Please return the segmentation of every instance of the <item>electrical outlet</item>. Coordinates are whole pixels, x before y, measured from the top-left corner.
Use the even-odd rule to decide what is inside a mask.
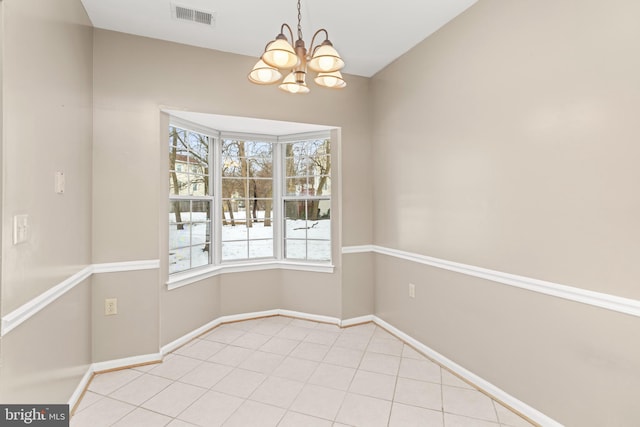
[[[409,297],[411,298],[415,298],[415,285],[413,283],[409,283]]]
[[[109,298],[105,299],[105,315],[107,316],[112,315],[116,315],[117,313],[117,298]]]

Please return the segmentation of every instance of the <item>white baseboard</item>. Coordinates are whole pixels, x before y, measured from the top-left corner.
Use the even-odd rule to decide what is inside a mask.
[[[509,394],[503,390],[461,366],[380,318],[374,315],[368,315],[342,320],[334,317],[280,309],[238,314],[219,317],[173,341],[163,346],[158,353],[143,355],[96,363],[91,365],[69,400],[69,404],[71,408],[75,406],[84,391],[88,386],[93,374],[105,371],[124,368],[152,362],[159,362],[168,354],[211,329],[222,324],[278,315],[333,324],[342,327],[347,327],[369,322],[373,322],[393,335],[410,345],[423,354],[466,380],[505,405],[535,422],[546,427],[564,427],[560,424],[546,415]]]
[[[401,331],[377,316],[372,316],[374,323],[391,333],[431,359],[463,378],[495,399],[539,424],[546,427],[564,427],[560,423],[550,418],[541,412],[512,396],[503,390],[461,366],[439,353],[417,340]]]
[[[164,356],[174,351],[180,347],[211,329],[225,323],[254,319],[254,318],[278,315],[279,310],[271,310],[259,312],[246,313],[235,315],[231,315],[219,317],[173,341],[161,347],[160,353]]]
[[[340,326],[340,319],[336,317],[321,315],[305,313],[296,311],[277,309],[279,315],[313,321],[324,323],[328,323]]]
[[[366,316],[355,317],[357,318],[346,319],[341,321],[340,324],[341,327],[348,327],[356,325],[374,321],[375,317],[376,316],[370,315],[364,315]]]
[[[279,315],[332,324],[340,325],[340,320],[334,317],[304,313],[290,310],[275,309],[265,311],[245,313],[232,315],[221,316],[169,343],[161,347],[160,353],[164,356],[172,352],[197,337],[203,334],[209,330],[222,324],[253,319]]]
[[[153,353],[150,354],[135,356],[113,360],[93,363],[92,368],[94,373],[98,373],[111,370],[122,369],[122,368],[162,361],[162,353]]]
[[[68,401],[69,407],[72,411],[79,401],[82,396],[84,392],[87,388],[94,374],[91,364],[87,370],[85,374],[76,388],[70,397]]]
[[[138,365],[140,365],[162,361],[162,355],[159,353],[151,353],[153,354],[142,355],[94,363],[89,366],[85,374],[72,394],[68,401],[69,406],[71,410],[76,406],[85,391],[88,387],[93,375],[103,372],[113,370],[128,368]]]

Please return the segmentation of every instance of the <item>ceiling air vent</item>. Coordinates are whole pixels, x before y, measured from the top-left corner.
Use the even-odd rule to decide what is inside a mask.
[[[215,24],[215,12],[209,11],[198,10],[187,6],[176,4],[171,4],[172,13],[172,17],[177,20],[186,21],[202,24],[213,27]]]

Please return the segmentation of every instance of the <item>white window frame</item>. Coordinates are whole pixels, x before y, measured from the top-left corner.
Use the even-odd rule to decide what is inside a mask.
[[[313,263],[320,263],[331,262],[331,249],[330,252],[330,257],[329,261],[288,258],[286,258],[286,228],[284,207],[287,201],[319,201],[328,200],[331,205],[332,198],[331,195],[316,196],[286,195],[287,178],[286,173],[286,165],[283,163],[279,169],[282,175],[279,184],[281,195],[279,202],[280,207],[282,211],[280,219],[282,230],[282,234],[280,240],[282,246],[281,259],[289,261],[295,261]],[[315,134],[309,135],[298,135],[295,139],[289,140],[282,140],[279,145],[280,153],[279,159],[286,161],[286,154],[283,147],[288,143],[293,143],[327,139],[331,140],[329,133]],[[309,241],[320,240],[324,239],[309,239],[307,229],[305,239],[297,239],[293,238],[289,240],[303,240],[305,243],[305,250],[306,258],[308,258]],[[330,234],[329,239],[330,246],[332,241],[332,237]]]
[[[218,239],[215,246],[220,249],[217,252],[219,256],[215,259],[215,263],[219,265],[226,265],[265,261],[274,261],[279,259],[276,247],[280,230],[276,223],[276,217],[275,208],[279,195],[276,188],[278,186],[276,179],[277,164],[276,160],[278,156],[277,152],[278,142],[273,136],[269,136],[253,134],[245,134],[221,132],[219,140],[216,145],[216,151],[218,160],[216,164],[217,169],[216,174],[218,186],[217,193],[221,196],[216,198],[220,208],[218,212],[219,217],[216,223],[216,235]],[[273,256],[269,257],[240,259],[232,260],[222,260],[222,209],[222,172],[221,167],[223,140],[239,140],[255,142],[264,142],[272,144],[272,167],[273,171],[272,180],[272,218],[271,225],[273,232]],[[248,245],[252,239],[247,239]]]
[[[284,143],[318,139],[330,139],[334,145],[330,131],[313,132],[280,136],[266,135],[236,132],[223,132],[170,116],[169,125],[206,135],[212,138],[213,146],[209,150],[210,172],[209,176],[211,192],[211,231],[213,235],[210,240],[212,245],[210,258],[211,264],[169,274],[167,285],[169,290],[184,286],[207,278],[227,273],[275,269],[284,269],[326,273],[333,273],[334,269],[333,261],[294,260],[284,258],[284,207],[285,199],[301,199],[296,196],[284,196],[285,180]],[[274,255],[272,259],[266,258],[242,260],[222,261],[221,248],[222,218],[222,196],[221,168],[222,144],[223,139],[240,139],[273,143],[273,188],[272,217]],[[331,230],[336,226],[333,209],[331,215]],[[329,199],[333,205],[332,195],[317,198],[324,200]],[[333,164],[337,164],[332,158],[332,170],[330,174],[333,181]],[[193,200],[190,196],[174,196]],[[332,249],[334,233],[331,232],[331,243]],[[177,200],[170,195],[169,200]]]
[[[210,194],[204,196],[188,195],[176,195],[169,193],[169,203],[176,201],[178,202],[187,201],[191,202],[196,201],[208,201],[210,208],[209,216],[211,221],[209,228],[211,234],[213,234],[216,208],[216,194],[213,185],[212,165],[215,165],[215,157],[212,152],[211,146],[217,146],[215,133],[204,131],[201,128],[197,129],[190,125],[186,125],[178,121],[174,122],[172,120],[169,127],[175,127],[190,132],[201,134],[210,138],[210,146],[207,160],[209,165],[209,175],[208,175]],[[210,246],[209,251],[209,263],[205,265],[196,267],[192,267],[183,271],[192,271],[202,269],[212,265],[216,251],[214,245],[213,236],[210,236],[209,241]],[[183,273],[177,272],[175,273],[170,273],[169,277]],[[192,249],[194,245],[190,242],[189,248]],[[187,166],[185,173],[190,174]],[[167,229],[169,229],[169,222],[167,218]],[[169,253],[172,250],[168,248]]]

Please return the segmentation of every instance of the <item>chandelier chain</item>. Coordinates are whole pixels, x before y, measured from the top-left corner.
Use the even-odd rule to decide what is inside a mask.
[[[303,38],[301,24],[301,1],[299,0],[297,1],[298,19],[298,24],[297,29],[298,33],[298,37],[301,41]]]

